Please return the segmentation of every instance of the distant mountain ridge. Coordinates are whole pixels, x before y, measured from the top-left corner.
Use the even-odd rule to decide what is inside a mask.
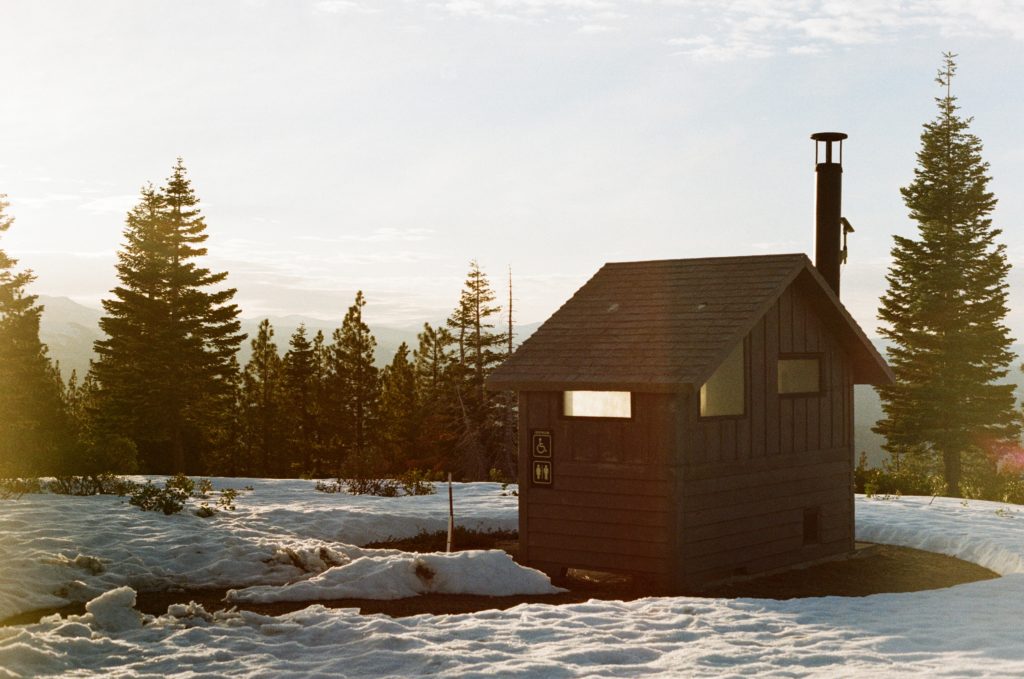
[[[99,327],[102,310],[86,306],[65,297],[40,296],[38,301],[45,307],[41,320],[40,334],[42,341],[48,345],[51,358],[59,361],[65,380],[74,369],[80,376],[88,370],[90,360],[94,357],[93,342],[104,337]],[[332,321],[298,315],[268,317],[274,330],[274,341],[282,355],[287,351],[289,339],[301,323],[305,324],[310,340],[320,329],[329,343],[333,331],[341,325],[342,318]],[[404,341],[412,351],[418,346],[417,334],[422,330],[422,323],[401,328],[382,326],[370,327],[377,342],[375,361],[380,367],[389,363],[400,346]],[[255,336],[264,317],[241,319],[241,331],[249,335],[240,348],[238,359],[243,366],[251,355],[251,341]],[[532,323],[515,326],[516,340],[520,342],[531,334],[541,324]]]
[[[81,376],[88,370],[89,362],[93,356],[92,343],[102,336],[98,323],[103,311],[77,303],[67,297],[52,297],[39,295],[39,300],[45,307],[41,322],[40,334],[42,341],[48,345],[51,357],[59,362],[65,380],[74,369]],[[880,464],[886,455],[881,446],[883,438],[871,431],[872,426],[882,415],[881,402],[873,388],[865,386],[855,387],[855,453],[865,451],[872,466]],[[417,334],[422,328],[422,324],[401,328],[378,326],[370,329],[378,341],[375,357],[377,365],[382,366],[391,361],[400,344],[404,341],[412,351],[418,345]],[[341,319],[335,322],[297,315],[269,318],[275,332],[274,339],[281,354],[287,351],[289,338],[301,323],[305,323],[311,338],[321,329],[329,342],[331,334],[341,323]],[[244,366],[251,354],[251,340],[255,335],[262,318],[242,319],[242,331],[249,335],[239,351],[239,363]],[[1007,380],[1017,386],[1018,399],[1024,392],[1024,375],[1018,368],[1019,362],[1012,367]],[[516,342],[521,342],[528,337],[539,327],[540,322],[516,326]],[[1013,349],[1019,358],[1024,356],[1024,345],[1014,345]],[[874,345],[884,356],[884,345],[876,339]]]

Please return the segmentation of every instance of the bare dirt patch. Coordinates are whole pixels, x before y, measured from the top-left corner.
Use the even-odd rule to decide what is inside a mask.
[[[745,597],[779,599],[825,596],[861,596],[890,592],[908,592],[948,587],[959,584],[998,577],[996,573],[982,567],[948,556],[907,548],[884,545],[870,545],[849,558],[773,574],[693,592],[693,596],[724,598]],[[278,615],[304,608],[313,603],[333,608],[356,608],[363,614],[381,613],[394,617],[428,614],[458,614],[493,609],[506,609],[524,603],[542,603],[557,605],[585,602],[591,599],[628,601],[661,594],[643,583],[627,577],[570,570],[569,577],[558,583],[570,591],[556,595],[493,597],[470,595],[433,594],[397,600],[340,599],[315,602],[282,602],[267,604],[242,604],[240,608],[267,615]],[[224,602],[225,588],[169,592],[139,592],[136,606],[142,612],[157,615],[166,613],[168,605],[195,601],[211,612],[232,607]],[[515,533],[473,533],[464,531],[455,541],[459,549],[503,549],[515,556],[517,544]],[[371,545],[417,552],[445,550],[445,534],[439,533]],[[24,624],[36,622],[44,615],[59,612],[64,615],[84,613],[84,605],[76,604],[61,609],[31,612],[0,622],[4,624]]]

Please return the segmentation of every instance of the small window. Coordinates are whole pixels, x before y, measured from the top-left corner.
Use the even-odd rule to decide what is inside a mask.
[[[631,392],[611,391],[564,391],[563,413],[567,417],[631,418]]]
[[[735,416],[743,415],[745,411],[745,376],[744,343],[740,342],[700,390],[700,417]]]
[[[821,360],[819,356],[805,357],[781,357],[778,361],[778,394],[817,394],[821,392],[821,373],[820,366]]]

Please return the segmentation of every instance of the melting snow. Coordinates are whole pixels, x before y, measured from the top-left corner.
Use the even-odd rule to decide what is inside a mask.
[[[315,493],[310,482],[218,479],[217,487],[255,485],[255,491],[239,497],[237,512],[222,512],[210,519],[141,512],[115,497],[28,496],[0,507],[0,617],[75,600],[88,601],[84,616],[50,616],[33,625],[0,628],[0,676],[99,675],[407,676],[717,676],[728,675],[833,676],[837,675],[1024,676],[1024,637],[1019,622],[1024,599],[1024,508],[996,503],[908,497],[889,500],[857,499],[857,538],[939,551],[989,567],[1005,577],[941,590],[851,598],[831,597],[777,601],[748,599],[652,598],[631,602],[594,601],[570,606],[530,605],[466,615],[393,619],[314,605],[279,618],[238,611],[211,613],[194,604],[174,604],[162,617],[144,616],[134,609],[135,590],[234,586],[235,600],[303,600],[311,597],[398,596],[428,592],[508,593],[552,590],[543,574],[518,567],[501,552],[414,555],[353,545],[444,529],[447,497],[373,498]],[[496,484],[457,484],[456,513],[460,524],[479,529],[515,529],[517,498],[501,496]]]

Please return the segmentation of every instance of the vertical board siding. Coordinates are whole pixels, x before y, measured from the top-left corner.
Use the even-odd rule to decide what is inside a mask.
[[[765,458],[768,449],[767,442],[768,430],[766,400],[765,395],[767,390],[766,349],[765,335],[766,331],[766,323],[763,317],[751,332],[751,338],[749,344],[750,366],[749,374],[750,380],[750,410],[751,414],[748,431],[750,455],[751,459]]]
[[[691,405],[686,421],[692,446],[686,460],[686,464],[697,465],[718,462],[732,462],[827,449],[848,445],[851,440],[851,374],[844,351],[833,334],[823,324],[805,293],[795,284],[788,288],[752,329],[746,339],[748,405],[744,416],[732,418],[699,418],[699,402]],[[816,395],[802,396],[780,396],[777,392],[779,354],[821,353],[822,392]]]
[[[822,321],[798,282],[793,284],[780,297],[747,335],[749,409],[744,418],[701,420],[697,403],[688,408],[685,437],[688,445],[678,507],[680,530],[676,559],[677,581],[691,587],[742,572],[753,573],[850,551],[853,545],[852,462],[852,372],[848,357],[832,331]],[[822,393],[804,396],[780,396],[777,392],[779,355],[821,353]],[[802,525],[804,508],[820,508],[821,543],[804,546]]]

